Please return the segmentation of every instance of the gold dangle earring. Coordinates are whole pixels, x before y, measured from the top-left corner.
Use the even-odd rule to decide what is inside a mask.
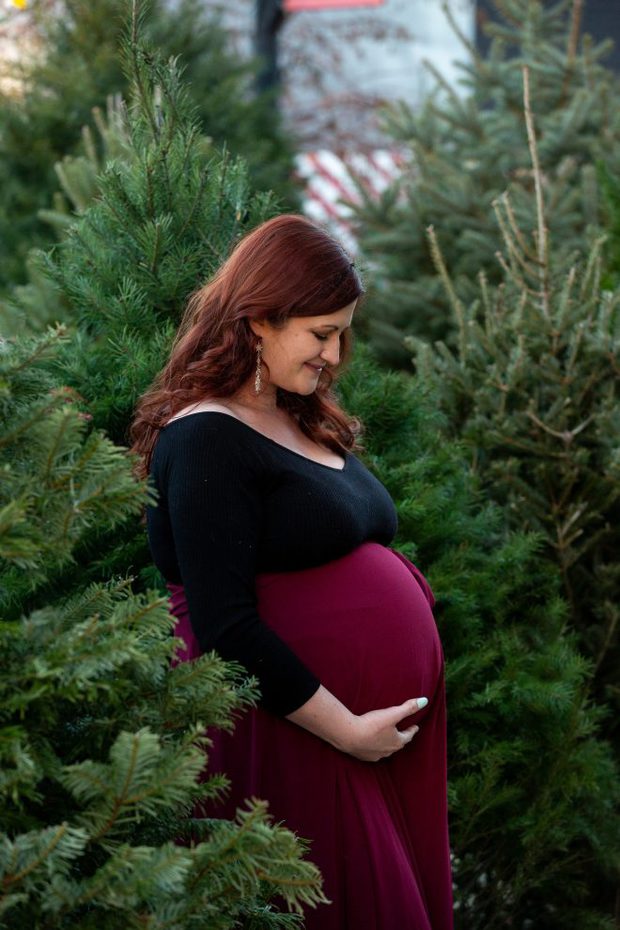
[[[259,340],[256,345],[256,370],[254,384],[254,390],[256,395],[260,394],[262,387],[261,369],[262,367],[262,351],[263,349],[262,340]]]

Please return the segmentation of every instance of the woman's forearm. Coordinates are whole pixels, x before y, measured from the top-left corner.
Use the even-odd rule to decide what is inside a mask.
[[[307,702],[290,714],[286,718],[324,740],[343,752],[350,752],[353,745],[355,724],[358,718],[353,714],[329,691],[322,684]]]

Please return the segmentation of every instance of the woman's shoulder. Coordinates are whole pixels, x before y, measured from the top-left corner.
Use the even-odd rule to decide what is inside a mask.
[[[227,436],[239,435],[244,425],[243,421],[225,406],[223,404],[202,402],[186,408],[176,414],[161,428],[161,434],[169,436],[177,441],[182,437],[192,437]]]
[[[204,469],[212,467],[220,470],[230,465],[236,473],[240,469],[253,471],[260,467],[263,457],[259,442],[255,441],[255,432],[222,405],[200,403],[186,409],[173,417],[161,428],[153,459],[153,469],[187,467]],[[252,455],[247,455],[249,446],[252,446]]]
[[[224,404],[214,400],[196,402],[189,405],[179,411],[165,424],[164,429],[173,424],[200,414],[210,413],[223,414],[235,420],[240,419]]]

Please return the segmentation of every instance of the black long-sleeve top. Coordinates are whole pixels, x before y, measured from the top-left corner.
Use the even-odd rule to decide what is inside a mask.
[[[306,702],[321,683],[274,631],[258,616],[255,591],[255,575],[260,572],[293,571],[317,566],[339,558],[369,539],[387,546],[396,532],[396,512],[388,492],[354,455],[347,452],[343,470],[323,465],[289,449],[228,414],[208,410],[181,417],[161,430],[152,460],[151,477],[158,494],[158,506],[147,508],[148,537],[153,559],[167,582],[184,585],[192,628],[203,652],[214,648],[225,660],[238,660],[259,681],[262,705],[276,714],[287,715]]]

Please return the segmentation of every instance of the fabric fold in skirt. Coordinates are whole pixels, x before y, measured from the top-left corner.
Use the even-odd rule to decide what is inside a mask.
[[[233,733],[209,732],[214,744],[209,754],[208,773],[225,772],[231,780],[231,791],[226,801],[204,812],[210,816],[231,817],[249,796],[267,800],[273,817],[310,842],[308,857],[320,867],[329,904],[305,909],[306,930],[451,930],[452,904],[446,793],[446,724],[442,649],[432,613],[433,595],[422,573],[402,555],[370,541],[340,559],[302,571],[258,574],[256,584],[259,614],[280,635],[337,698],[355,714],[395,705],[413,697],[428,696],[429,706],[398,726],[404,729],[414,720],[421,728],[410,744],[390,757],[373,763],[357,760],[296,725],[256,707],[240,718]],[[172,611],[177,619],[176,633],[186,644],[179,657],[187,661],[199,654],[182,588],[170,584]]]

